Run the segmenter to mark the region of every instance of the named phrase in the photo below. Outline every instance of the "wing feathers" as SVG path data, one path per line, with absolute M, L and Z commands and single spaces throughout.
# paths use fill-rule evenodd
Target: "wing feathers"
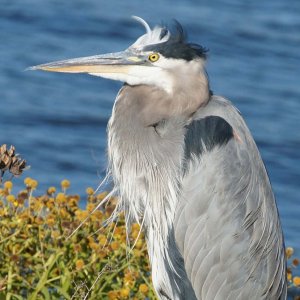
M 195 120 L 188 126 L 185 141 L 185 166 L 182 189 L 185 202 L 180 204 L 180 209 L 175 220 L 175 238 L 184 259 L 186 271 L 199 300 L 225 299 L 285 299 L 286 292 L 285 264 L 283 238 L 275 201 L 266 171 L 252 137 L 241 116 L 231 104 L 225 100 L 214 96 L 209 104 L 195 115 Z M 234 132 L 239 136 L 238 140 L 234 138 Z

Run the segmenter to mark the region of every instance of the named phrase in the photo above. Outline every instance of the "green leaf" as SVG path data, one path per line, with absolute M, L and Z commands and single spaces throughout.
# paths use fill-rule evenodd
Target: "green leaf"
M 63 252 L 59 252 L 57 253 L 51 254 L 49 258 L 44 266 L 44 270 L 45 269 L 36 287 L 34 292 L 32 293 L 28 299 L 29 300 L 36 300 L 37 298 L 38 293 L 47 285 L 47 282 L 49 273 L 57 260 L 62 254 L 63 256 Z
M 72 277 L 70 272 L 69 272 L 68 268 L 64 268 L 63 270 L 63 274 L 64 274 L 61 278 L 62 286 L 62 290 L 64 291 L 68 291 L 68 289 L 69 289 L 72 278 L 70 277 Z
M 23 300 L 24 298 L 20 296 L 13 293 L 9 293 L 5 296 L 7 297 L 6 300 L 9 296 L 9 299 L 14 299 L 12 300 L 18 299 L 19 300 Z M 2 299 L 1 297 L 0 299 Z M 5 299 L 4 297 L 3 299 Z
M 51 298 L 49 292 L 49 288 L 48 287 L 44 287 L 41 289 L 41 293 L 44 295 L 45 299 L 43 300 L 50 300 Z
M 68 291 L 64 291 L 61 287 L 54 285 L 51 284 L 51 286 L 55 288 L 62 296 L 65 296 L 63 297 L 67 300 L 71 299 L 71 298 L 67 292 Z

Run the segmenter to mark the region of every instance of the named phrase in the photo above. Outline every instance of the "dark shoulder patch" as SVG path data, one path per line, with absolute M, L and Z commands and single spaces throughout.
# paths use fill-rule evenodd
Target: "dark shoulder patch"
M 185 159 L 190 160 L 192 157 L 192 155 L 200 156 L 204 150 L 210 151 L 216 146 L 221 146 L 226 144 L 233 136 L 233 129 L 229 123 L 221 117 L 215 116 L 210 116 L 205 118 L 194 121 L 188 125 L 185 137 Z

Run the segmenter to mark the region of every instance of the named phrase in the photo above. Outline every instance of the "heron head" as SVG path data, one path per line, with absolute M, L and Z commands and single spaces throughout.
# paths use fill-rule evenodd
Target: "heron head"
M 203 71 L 207 50 L 199 45 L 188 43 L 182 27 L 177 21 L 173 29 L 162 26 L 156 26 L 152 30 L 144 20 L 138 17 L 132 17 L 145 26 L 146 33 L 137 39 L 136 42 L 124 51 L 120 52 L 77 58 L 53 62 L 39 65 L 29 68 L 31 70 L 41 70 L 55 72 L 78 73 L 87 73 L 96 76 L 125 82 L 130 85 L 154 85 L 160 87 L 168 92 L 172 92 L 175 79 L 184 81 L 186 76 Z

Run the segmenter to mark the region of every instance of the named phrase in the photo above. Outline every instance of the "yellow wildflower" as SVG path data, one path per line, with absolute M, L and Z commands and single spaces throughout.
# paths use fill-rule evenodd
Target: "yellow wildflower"
M 6 215 L 7 213 L 7 209 L 5 208 L 3 209 L 2 207 L 0 210 L 0 217 L 2 217 Z
M 124 285 L 129 287 L 132 288 L 134 287 L 135 283 L 135 281 L 134 280 L 130 280 L 126 278 L 124 278 Z
M 79 270 L 83 268 L 84 266 L 84 261 L 82 259 L 78 259 L 75 264 L 76 264 L 76 269 Z
M 291 281 L 292 279 L 292 274 L 290 273 L 288 273 L 287 276 L 288 281 Z
M 37 201 L 37 198 L 33 197 L 31 197 L 30 208 L 36 210 L 34 211 L 39 211 L 41 208 L 42 204 Z
M 99 243 L 102 247 L 103 246 L 105 245 L 107 241 L 107 237 L 105 235 L 101 234 L 98 236 L 98 239 Z
M 82 222 L 83 221 L 89 216 L 89 212 L 88 212 L 84 210 L 77 210 L 75 213 L 76 216 L 78 220 Z
M 90 248 L 94 250 L 98 249 L 99 247 L 99 245 L 98 244 L 94 242 L 90 242 L 89 245 Z
M 36 224 L 41 225 L 45 222 L 44 221 L 43 218 L 39 217 L 36 217 L 34 220 Z
M 56 188 L 54 187 L 49 187 L 47 191 L 48 194 L 50 195 L 56 193 Z
M 125 276 L 128 276 L 133 279 L 137 279 L 139 277 L 139 273 L 138 271 L 127 268 L 124 273 L 125 273 Z
M 93 237 L 92 236 L 88 236 L 87 239 L 89 243 L 91 243 L 95 241 Z
M 54 216 L 52 215 L 48 215 L 46 219 L 46 224 L 51 227 L 55 225 L 56 222 Z
M 104 250 L 98 250 L 97 252 L 100 258 L 102 259 L 106 257 L 107 256 L 107 252 Z
M 115 237 L 117 235 L 121 235 L 123 232 L 123 228 L 125 228 L 121 225 L 119 225 L 115 228 L 114 233 Z
M 56 201 L 58 204 L 62 204 L 66 202 L 66 197 L 64 193 L 58 193 L 56 196 Z
M 57 230 L 51 232 L 51 237 L 56 240 L 57 239 L 61 236 L 60 232 Z
M 38 185 L 38 181 L 35 180 L 28 177 L 26 178 L 25 178 L 24 182 L 26 185 L 28 187 L 34 190 L 35 189 L 36 189 Z
M 61 208 L 59 211 L 59 213 L 60 217 L 64 219 L 68 218 L 69 214 L 65 208 Z
M 119 242 L 126 243 L 127 241 L 126 234 L 122 234 L 124 235 L 121 235 L 119 239 L 121 241 Z
M 137 249 L 141 249 L 143 247 L 144 243 L 142 239 L 140 239 L 136 242 L 135 246 Z
M 27 186 L 32 179 L 30 177 L 26 177 L 24 180 L 24 184 Z
M 133 255 L 136 257 L 141 257 L 143 255 L 142 251 L 141 251 L 137 249 L 133 249 Z
M 8 195 L 7 194 L 6 199 L 7 201 L 12 203 L 16 200 L 14 195 L 10 195 L 12 194 Z
M 145 284 L 140 284 L 139 288 L 139 292 L 144 293 L 142 294 L 147 294 L 149 290 L 148 286 Z
M 68 198 L 68 206 L 73 209 L 77 207 L 79 199 L 80 198 L 76 198 L 72 196 L 73 197 Z
M 50 199 L 46 202 L 47 209 L 48 207 L 49 209 L 54 207 L 54 198 L 50 197 L 52 198 L 48 198 Z
M 124 289 L 123 287 L 120 291 L 120 296 L 123 298 L 127 298 L 128 297 L 130 293 L 130 289 L 126 287 Z
M 6 181 L 4 184 L 4 188 L 8 190 L 11 190 L 13 186 L 13 183 L 10 181 Z
M 140 229 L 140 225 L 137 223 L 133 223 L 131 227 L 132 232 L 133 231 L 137 230 L 138 232 Z
M 98 200 L 102 200 L 109 194 L 107 192 L 103 192 L 99 194 L 98 193 L 97 198 Z
M 114 234 L 114 239 L 119 241 L 121 242 L 125 242 L 126 240 L 126 233 L 122 231 L 122 228 L 118 227 L 116 227 Z
M 300 286 L 300 277 L 297 276 L 293 278 L 293 282 L 295 286 Z
M 88 197 L 88 201 L 91 202 L 96 202 L 97 200 L 97 198 L 93 195 L 89 195 Z
M 93 195 L 94 193 L 94 189 L 90 187 L 89 186 L 86 190 L 87 195 Z
M 287 247 L 286 250 L 286 256 L 288 260 L 293 254 L 294 252 L 294 249 L 291 247 Z
M 32 218 L 28 218 L 28 213 L 26 210 L 18 214 L 18 218 L 23 221 L 28 221 Z
M 110 300 L 115 300 L 119 298 L 119 296 L 118 291 L 109 291 L 107 295 Z
M 133 287 L 135 283 L 135 279 L 132 273 L 129 272 L 125 274 L 124 277 L 123 281 L 125 286 Z
M 38 181 L 34 180 L 32 180 L 30 184 L 30 186 L 32 189 L 36 189 L 38 185 Z
M 135 241 L 137 239 L 140 233 L 139 230 L 134 230 L 131 232 L 131 236 Z
M 96 210 L 96 212 L 95 210 L 91 216 L 91 219 L 94 221 L 101 221 L 103 216 L 103 214 L 100 210 Z
M 120 244 L 116 241 L 113 241 L 110 246 L 111 246 L 111 249 L 115 251 L 119 249 L 120 248 Z
M 70 181 L 65 179 L 66 180 L 62 180 L 61 182 L 61 186 L 63 190 L 69 188 L 70 186 Z
M 96 205 L 92 203 L 88 203 L 86 206 L 87 211 L 91 212 L 95 209 Z

